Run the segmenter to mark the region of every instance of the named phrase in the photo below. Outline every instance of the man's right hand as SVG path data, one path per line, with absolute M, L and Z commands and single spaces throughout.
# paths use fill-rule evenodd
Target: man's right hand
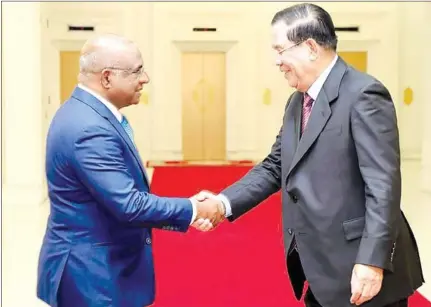
M 221 222 L 225 219 L 225 212 L 223 204 L 217 199 L 213 198 L 208 198 L 202 201 L 198 201 L 197 208 L 197 218 L 199 218 L 208 219 L 212 224 L 215 227 Z
M 207 231 L 213 228 L 217 227 L 217 225 L 225 219 L 225 209 L 223 204 L 217 199 L 216 199 L 212 193 L 203 191 L 193 197 L 194 201 L 195 200 L 197 212 L 195 220 L 192 225 L 198 229 L 203 231 Z

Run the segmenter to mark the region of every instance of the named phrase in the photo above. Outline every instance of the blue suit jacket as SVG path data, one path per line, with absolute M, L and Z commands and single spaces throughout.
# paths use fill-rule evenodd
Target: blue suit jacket
M 66 307 L 113 306 L 140 307 L 151 304 L 154 300 L 155 281 L 152 252 L 151 227 L 186 232 L 189 226 L 193 212 L 190 200 L 186 198 L 165 198 L 149 194 L 149 186 L 138 152 L 121 125 L 109 109 L 89 93 L 77 87 L 70 98 L 58 111 L 53 119 L 48 133 L 46 153 L 46 170 L 51 210 L 39 260 L 37 294 L 39 298 L 52 306 Z

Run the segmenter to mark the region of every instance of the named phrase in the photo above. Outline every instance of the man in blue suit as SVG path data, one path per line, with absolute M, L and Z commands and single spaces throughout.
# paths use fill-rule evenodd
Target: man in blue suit
M 116 35 L 103 35 L 89 41 L 83 46 L 80 62 L 79 84 L 70 97 L 58 111 L 53 119 L 48 133 L 46 153 L 46 170 L 51 210 L 39 260 L 37 296 L 51 306 L 66 307 L 143 307 L 153 303 L 155 295 L 155 279 L 152 250 L 152 228 L 186 232 L 191 224 L 201 230 L 208 230 L 223 219 L 225 209 L 212 200 L 199 202 L 196 198 L 177 198 L 159 197 L 150 193 L 148 178 L 133 140 L 133 132 L 125 117 L 120 113 L 120 109 L 139 102 L 140 92 L 149 79 L 144 70 L 140 52 L 134 43 Z

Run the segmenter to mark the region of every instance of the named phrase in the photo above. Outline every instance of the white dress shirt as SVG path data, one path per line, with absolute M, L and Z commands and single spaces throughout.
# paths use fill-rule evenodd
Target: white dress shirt
M 320 75 L 310 87 L 307 92 L 310 97 L 315 101 L 317 100 L 318 95 L 323 87 L 324 84 L 326 80 L 334 66 L 338 58 L 337 54 L 329 65 Z M 314 107 L 314 102 L 313 105 Z
M 96 98 L 101 102 L 110 110 L 120 123 L 122 122 L 123 116 L 119 110 L 113 104 L 103 97 L 94 91 L 85 86 L 81 84 L 78 84 L 78 87 L 87 92 Z M 192 199 L 190 199 L 192 205 L 193 211 L 192 218 L 190 223 L 191 225 L 194 221 L 196 217 L 197 213 L 196 205 L 196 201 Z
M 120 123 L 121 123 L 123 116 L 117 108 L 113 104 L 103 97 L 94 91 L 87 87 L 81 84 L 78 84 L 78 87 L 85 91 L 89 93 L 96 98 L 101 102 L 110 110 Z
M 338 58 L 337 54 L 332 61 L 328 66 L 319 76 L 315 81 L 310 87 L 307 92 L 310 97 L 315 101 L 316 101 L 319 94 L 326 80 L 334 66 Z M 220 194 L 215 197 L 218 199 L 222 202 L 225 207 L 225 216 L 228 217 L 232 215 L 232 211 L 230 202 L 226 196 L 222 194 Z M 312 108 L 314 106 L 314 102 L 313 104 Z

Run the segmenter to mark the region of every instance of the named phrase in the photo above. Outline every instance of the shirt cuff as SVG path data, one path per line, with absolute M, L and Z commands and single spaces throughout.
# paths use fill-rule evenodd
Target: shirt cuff
M 192 198 L 189 198 L 189 199 L 191 202 L 193 211 L 192 218 L 190 224 L 190 225 L 194 223 L 196 218 L 197 212 L 197 207 L 196 209 L 197 205 L 196 200 Z
M 217 196 L 216 194 L 216 198 L 222 202 L 225 208 L 225 217 L 228 217 L 232 215 L 232 211 L 230 202 L 226 196 L 222 194 L 218 194 Z

